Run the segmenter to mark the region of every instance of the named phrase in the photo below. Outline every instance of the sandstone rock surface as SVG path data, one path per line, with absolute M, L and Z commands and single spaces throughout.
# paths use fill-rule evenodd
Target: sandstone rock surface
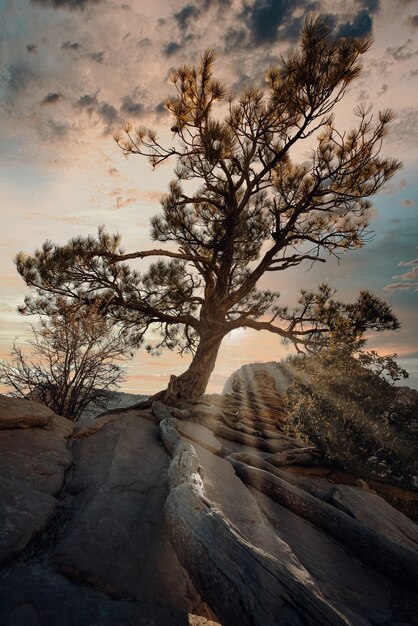
M 57 510 L 58 503 L 55 497 L 63 485 L 65 471 L 71 463 L 73 457 L 67 448 L 66 438 L 72 430 L 72 423 L 43 407 L 27 400 L 10 399 L 3 396 L 1 400 L 1 410 L 8 415 L 15 415 L 17 428 L 10 427 L 0 431 L 0 562 L 7 560 L 20 552 L 38 532 L 44 529 Z M 36 426 L 22 428 L 22 421 L 27 415 L 27 404 L 30 409 L 30 419 L 24 424 L 29 425 L 30 420 L 35 421 Z M 40 428 L 40 423 L 48 428 Z
M 28 428 L 37 426 L 42 427 L 46 427 L 56 415 L 51 409 L 33 401 L 13 398 L 0 394 L 0 429 Z
M 158 442 L 158 425 L 136 415 L 125 414 L 118 420 L 107 421 L 94 435 L 74 441 L 73 448 L 75 470 L 66 490 L 73 495 L 73 515 L 62 539 L 52 552 L 52 562 L 59 571 L 79 582 L 86 582 L 116 598 L 123 598 L 170 607 L 184 613 L 196 606 L 200 600 L 170 545 L 164 526 L 163 509 L 167 494 L 167 478 L 168 458 Z
M 9 626 L 58 626 L 114 625 L 183 626 L 202 623 L 204 616 L 217 616 L 222 626 L 283 626 L 294 625 L 409 626 L 418 623 L 418 597 L 413 585 L 418 568 L 417 526 L 361 482 L 317 465 L 314 452 L 283 430 L 283 406 L 266 404 L 266 398 L 279 398 L 265 372 L 258 380 L 263 398 L 252 389 L 221 396 L 207 396 L 200 402 L 183 402 L 171 407 L 155 401 L 148 411 L 138 407 L 103 416 L 71 436 L 72 424 L 57 416 L 44 426 L 0 430 L 0 555 L 5 559 L 0 574 L 0 623 Z M 306 466 L 289 464 L 302 459 Z

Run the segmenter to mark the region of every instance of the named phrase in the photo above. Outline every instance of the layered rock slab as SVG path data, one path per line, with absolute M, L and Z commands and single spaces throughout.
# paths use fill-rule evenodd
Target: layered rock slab
M 198 605 L 199 599 L 186 573 L 181 567 L 169 542 L 164 524 L 163 509 L 167 494 L 167 477 L 168 457 L 158 441 L 158 425 L 132 413 L 107 423 L 91 437 L 85 437 L 75 441 L 73 447 L 75 468 L 73 477 L 68 486 L 68 491 L 74 495 L 72 519 L 61 540 L 53 551 L 52 562 L 58 570 L 75 580 L 88 583 L 116 598 L 132 599 L 170 607 L 184 613 Z
M 248 624 L 354 624 L 387 624 L 403 626 L 416 623 L 414 615 L 418 615 L 418 598 L 411 589 L 412 581 L 405 587 L 390 580 L 362 562 L 344 545 L 313 524 L 278 504 L 252 487 L 247 489 L 233 472 L 227 461 L 219 458 L 195 444 L 191 445 L 175 434 L 176 420 L 168 420 L 168 424 L 161 423 L 164 441 L 173 457 L 170 473 L 172 487 L 166 506 L 166 513 L 173 544 L 200 591 L 225 626 Z M 329 496 L 335 498 L 334 506 L 350 519 L 355 519 L 382 534 L 382 546 L 386 538 L 412 549 L 415 537 L 415 525 L 374 494 L 349 487 L 343 488 L 330 485 Z M 372 505 L 377 505 L 376 511 L 365 514 Z
M 9 427 L 0 431 L 0 563 L 18 554 L 47 524 L 55 514 L 58 504 L 56 497 L 63 484 L 65 471 L 71 463 L 73 457 L 67 448 L 67 438 L 72 430 L 72 424 L 67 419 L 56 415 L 47 408 L 30 401 L 9 398 L 2 396 L 0 407 L 0 415 L 13 415 L 17 418 L 13 423 L 20 425 L 15 428 L 10 428 L 12 421 L 8 420 Z M 30 422 L 36 426 L 29 427 Z M 21 427 L 24 422 L 26 427 Z
M 295 624 L 349 624 L 347 620 L 334 609 L 322 595 L 307 571 L 266 521 L 249 491 L 235 475 L 230 464 L 197 445 L 184 442 L 176 431 L 175 420 L 166 420 L 160 423 L 164 442 L 173 458 L 170 474 L 171 490 L 167 500 L 165 512 L 171 539 L 179 557 L 207 602 L 225 626 L 241 625 L 266 626 Z

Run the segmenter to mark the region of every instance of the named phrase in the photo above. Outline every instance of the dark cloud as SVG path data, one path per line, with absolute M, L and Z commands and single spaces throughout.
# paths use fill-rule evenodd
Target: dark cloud
M 278 27 L 288 21 L 291 16 L 296 3 L 290 2 L 286 0 L 256 0 L 252 5 L 248 4 L 244 7 L 240 17 L 245 21 L 250 31 L 253 40 L 256 45 L 275 42 L 278 36 Z
M 17 94 L 24 89 L 34 80 L 35 76 L 31 68 L 25 63 L 20 63 L 18 62 L 7 67 L 3 77 L 3 81 L 10 92 Z
M 61 48 L 62 49 L 77 50 L 81 48 L 81 44 L 80 44 L 77 42 L 72 42 L 68 40 L 62 43 Z
M 98 51 L 96 52 L 88 53 L 88 58 L 95 62 L 99 63 L 103 63 L 104 59 L 105 51 Z
M 154 111 L 154 112 L 159 119 L 168 116 L 169 114 L 164 102 L 160 102 L 159 104 L 155 106 Z
M 43 138 L 49 141 L 60 140 L 67 136 L 70 129 L 68 125 L 62 122 L 52 119 L 48 119 L 47 122 L 46 128 L 41 128 L 40 132 Z
M 116 109 L 111 105 L 107 103 L 102 103 L 99 107 L 97 111 L 102 120 L 110 127 L 118 118 L 118 113 Z
M 97 96 L 96 94 L 90 95 L 91 94 L 86 94 L 82 96 L 76 101 L 75 106 L 85 109 L 89 108 L 94 107 L 98 104 Z
M 143 104 L 139 102 L 134 101 L 130 96 L 123 96 L 122 101 L 121 112 L 131 116 L 140 117 L 145 112 L 145 108 Z
M 418 15 L 410 15 L 405 22 L 406 25 L 415 29 L 418 28 Z
M 174 18 L 175 18 L 180 29 L 184 31 L 187 30 L 191 20 L 194 20 L 198 18 L 200 14 L 200 10 L 193 4 L 187 4 L 177 13 L 174 14 Z
M 163 50 L 165 57 L 169 57 L 176 53 L 181 47 L 179 43 L 172 41 L 164 45 Z
M 380 7 L 380 0 L 361 0 L 359 3 L 362 8 L 373 14 L 378 12 Z
M 79 10 L 85 10 L 89 5 L 93 6 L 100 3 L 103 0 L 31 0 L 32 4 L 56 9 Z
M 41 105 L 49 105 L 57 103 L 57 102 L 63 98 L 62 94 L 59 92 L 51 92 L 46 95 L 42 101 Z
M 38 49 L 38 46 L 34 44 L 28 44 L 26 47 L 28 53 L 32 54 L 36 54 Z
M 409 38 L 403 45 L 396 47 L 388 47 L 386 50 L 386 54 L 391 56 L 395 61 L 406 61 L 410 59 L 418 54 L 418 50 L 411 49 L 410 44 L 414 43 Z
M 372 32 L 373 20 L 370 14 L 367 10 L 361 10 L 355 15 L 351 21 L 341 24 L 340 25 L 337 30 L 337 35 L 343 37 L 360 37 L 368 35 Z

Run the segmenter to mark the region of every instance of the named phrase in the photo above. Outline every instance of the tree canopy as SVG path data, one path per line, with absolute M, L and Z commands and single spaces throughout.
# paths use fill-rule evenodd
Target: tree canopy
M 200 396 L 205 390 L 223 338 L 234 329 L 243 327 L 268 331 L 304 350 L 330 329 L 338 317 L 352 317 L 353 323 L 380 330 L 399 327 L 388 305 L 365 291 L 351 308 L 334 301 L 332 290 L 324 285 L 316 292 L 303 292 L 294 310 L 280 303 L 278 292 L 256 288 L 265 272 L 281 272 L 304 263 L 324 262 L 328 253 L 335 256 L 345 250 L 359 248 L 366 240 L 372 197 L 401 165 L 397 160 L 381 156 L 382 142 L 394 113 L 388 109 L 375 115 L 363 105 L 356 107 L 357 127 L 341 132 L 334 123 L 333 111 L 361 70 L 360 58 L 371 46 L 371 38 L 339 38 L 333 35 L 325 19 L 316 16 L 305 21 L 297 48 L 266 70 L 264 87 L 253 86 L 234 97 L 214 75 L 215 54 L 211 51 L 204 52 L 199 67 L 182 66 L 170 75 L 177 94 L 165 103 L 172 116 L 173 147 L 164 148 L 154 130 L 128 127 L 117 140 L 124 153 L 146 156 L 154 168 L 169 158 L 175 161 L 174 178 L 162 202 L 162 212 L 151 220 L 151 238 L 168 246 L 126 253 L 120 246 L 120 237 L 100 229 L 97 237 L 77 237 L 62 247 L 47 241 L 32 257 L 22 253 L 17 256 L 17 268 L 27 283 L 43 294 L 53 294 L 89 302 L 100 298 L 102 313 L 131 331 L 132 342 L 139 346 L 150 327 L 158 328 L 162 339 L 154 349 L 173 348 L 194 353 L 192 363 L 186 372 L 170 382 L 168 393 L 174 396 Z M 127 260 L 158 257 L 142 275 L 128 266 Z M 311 155 L 303 162 L 296 161 L 292 147 L 305 141 Z M 27 299 L 27 309 L 36 309 L 36 299 Z

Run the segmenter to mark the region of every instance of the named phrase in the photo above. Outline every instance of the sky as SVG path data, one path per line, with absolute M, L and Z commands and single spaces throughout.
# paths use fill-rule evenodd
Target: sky
M 260 285 L 281 291 L 283 303 L 292 303 L 300 287 L 312 288 L 326 279 L 344 301 L 353 300 L 359 289 L 368 289 L 389 300 L 403 325 L 399 331 L 370 336 L 368 345 L 383 354 L 397 352 L 399 363 L 410 372 L 409 385 L 418 388 L 417 302 L 418 295 L 418 2 L 411 0 L 181 0 L 127 1 L 97 0 L 0 0 L 0 193 L 1 211 L 0 248 L 0 357 L 7 358 L 14 341 L 23 347 L 31 336 L 30 319 L 19 316 L 16 309 L 30 291 L 16 271 L 13 259 L 19 250 L 30 254 L 47 239 L 62 244 L 75 235 L 95 234 L 98 224 L 120 234 L 126 251 L 150 248 L 149 219 L 159 211 L 159 200 L 172 177 L 174 163 L 166 162 L 154 172 L 142 157 L 124 158 L 112 136 L 128 122 L 156 128 L 162 140 L 171 145 L 170 120 L 162 102 L 173 93 L 168 77 L 171 69 L 185 63 L 197 63 L 203 50 L 215 48 L 217 75 L 236 93 L 252 83 L 261 84 L 266 67 L 279 61 L 280 55 L 296 44 L 299 29 L 305 15 L 313 11 L 327 15 L 339 36 L 374 35 L 374 44 L 363 60 L 363 71 L 335 112 L 339 130 L 349 129 L 354 123 L 353 108 L 361 102 L 372 103 L 374 111 L 391 107 L 397 115 L 384 145 L 384 154 L 401 159 L 404 168 L 374 197 L 375 215 L 372 225 L 374 236 L 364 247 L 310 269 L 301 266 L 279 276 L 272 272 Z M 208 391 L 221 391 L 226 378 L 245 362 L 278 360 L 290 353 L 271 334 L 240 330 L 232 333 L 224 341 Z M 155 358 L 140 350 L 128 364 L 128 377 L 123 389 L 133 393 L 151 393 L 165 387 L 171 373 L 178 374 L 187 369 L 188 359 L 169 352 Z

